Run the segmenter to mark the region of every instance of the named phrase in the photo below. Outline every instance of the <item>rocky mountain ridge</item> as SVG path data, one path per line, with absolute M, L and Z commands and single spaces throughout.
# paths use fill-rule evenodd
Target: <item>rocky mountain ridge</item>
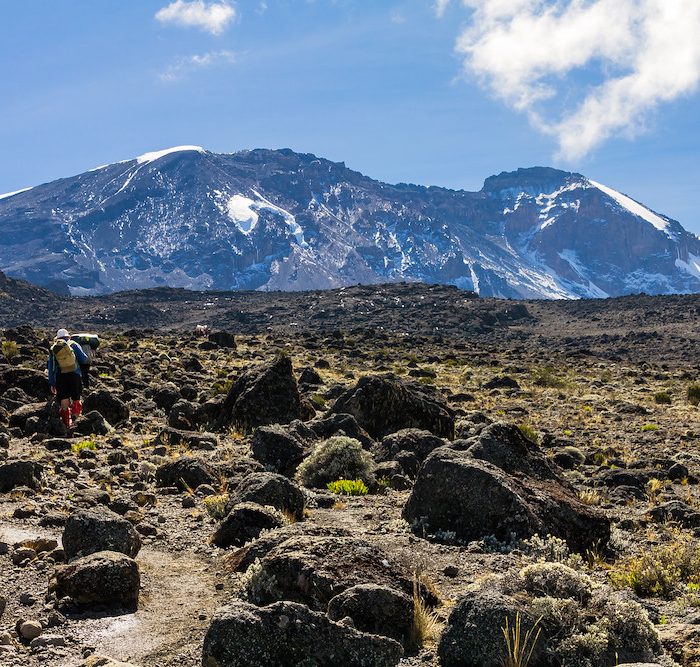
M 0 269 L 6 273 L 65 294 L 86 295 L 160 286 L 225 290 L 304 290 L 401 281 L 452 285 L 487 296 L 519 298 L 569 298 L 614 296 L 642 292 L 662 294 L 700 292 L 700 240 L 676 222 L 603 185 L 578 174 L 539 167 L 489 177 L 479 192 L 456 191 L 437 187 L 381 183 L 337 163 L 289 150 L 255 150 L 219 155 L 192 145 L 148 154 L 0 197 Z

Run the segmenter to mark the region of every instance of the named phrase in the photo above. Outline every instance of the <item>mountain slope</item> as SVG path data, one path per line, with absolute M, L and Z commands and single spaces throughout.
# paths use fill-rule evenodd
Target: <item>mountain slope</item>
M 565 298 L 609 296 L 643 291 L 656 294 L 700 291 L 700 240 L 675 222 L 612 190 L 578 174 L 546 168 L 523 169 L 488 178 L 480 192 L 377 182 L 340 164 L 287 150 L 257 150 L 217 155 L 198 147 L 186 146 L 157 152 L 0 197 L 0 268 L 9 275 L 72 294 L 92 294 L 163 285 L 196 289 L 319 289 L 359 283 L 413 281 L 452 284 L 487 296 Z

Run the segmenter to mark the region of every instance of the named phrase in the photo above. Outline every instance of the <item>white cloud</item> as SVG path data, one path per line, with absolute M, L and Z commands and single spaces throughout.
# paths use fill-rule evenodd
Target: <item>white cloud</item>
M 193 71 L 219 65 L 234 64 L 236 61 L 235 55 L 232 51 L 223 50 L 177 58 L 175 62 L 167 67 L 163 72 L 159 74 L 159 78 L 165 82 L 173 82 L 181 80 L 188 74 Z
M 438 18 L 442 18 L 449 4 L 450 0 L 435 0 L 434 5 L 434 9 L 435 13 Z
M 562 157 L 572 160 L 582 157 L 612 136 L 636 133 L 643 129 L 648 114 L 660 104 L 693 92 L 700 82 L 700 0 L 462 0 L 462 4 L 472 11 L 471 23 L 458 38 L 456 49 L 464 58 L 464 70 L 474 74 L 498 96 L 516 109 L 527 113 L 535 127 L 557 139 Z M 594 72 L 595 84 L 590 77 L 582 84 L 582 72 Z M 436 11 L 448 2 L 438 0 Z
M 216 2 L 206 2 L 202 0 L 176 0 L 165 7 L 161 8 L 154 17 L 162 23 L 169 23 L 186 27 L 196 27 L 215 35 L 221 34 L 236 17 L 236 9 L 226 1 Z

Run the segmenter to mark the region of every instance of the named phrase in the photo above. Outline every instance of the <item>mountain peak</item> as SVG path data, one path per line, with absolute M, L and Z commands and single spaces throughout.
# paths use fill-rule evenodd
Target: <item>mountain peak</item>
M 549 167 L 536 166 L 527 168 L 519 168 L 515 171 L 505 172 L 486 178 L 482 190 L 483 192 L 494 193 L 515 188 L 529 188 L 536 189 L 542 192 L 551 191 L 553 185 L 559 186 L 574 180 L 586 180 L 583 176 L 577 173 L 564 171 Z
M 563 298 L 622 295 L 635 292 L 668 293 L 700 291 L 700 240 L 677 223 L 653 212 L 630 198 L 577 174 L 541 166 L 506 172 L 487 178 L 480 193 L 375 181 L 336 162 L 290 149 L 256 149 L 227 154 L 212 153 L 198 146 L 176 146 L 43 185 L 0 199 L 0 268 L 8 274 L 59 291 L 82 295 L 160 286 L 200 289 L 310 290 L 372 283 L 405 281 L 449 284 L 487 296 Z
M 142 164 L 155 161 L 170 154 L 182 152 L 191 152 L 206 153 L 207 151 L 203 148 L 199 146 L 189 145 L 183 145 L 169 148 L 157 151 L 149 152 L 135 158 L 138 164 Z

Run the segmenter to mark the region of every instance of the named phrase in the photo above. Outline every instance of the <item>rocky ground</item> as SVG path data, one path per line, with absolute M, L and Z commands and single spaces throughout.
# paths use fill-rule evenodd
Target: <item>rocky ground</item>
M 515 302 L 474 299 L 451 288 L 399 285 L 296 295 L 198 295 L 170 290 L 74 301 L 41 293 L 23 321 L 5 318 L 0 359 L 0 665 L 113 665 L 99 656 L 144 667 L 239 665 L 497 665 L 507 652 L 502 627 L 534 628 L 531 664 L 599 666 L 635 662 L 698 665 L 700 652 L 700 423 L 696 397 L 700 364 L 699 297 L 630 297 L 602 302 Z M 67 325 L 98 331 L 102 337 L 83 416 L 67 434 L 52 414 L 44 371 L 49 331 L 31 327 L 45 313 L 47 326 Z M 366 495 L 334 495 L 325 484 L 341 478 L 364 480 Z M 193 335 L 196 323 L 211 326 L 204 336 Z M 18 303 L 13 281 L 4 300 Z

